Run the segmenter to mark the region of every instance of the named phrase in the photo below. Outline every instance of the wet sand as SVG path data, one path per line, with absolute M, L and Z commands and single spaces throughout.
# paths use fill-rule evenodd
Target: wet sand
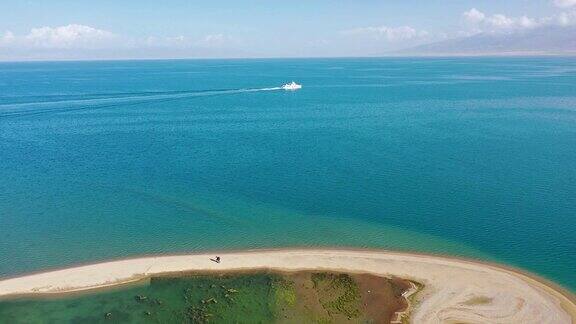
M 54 294 L 100 288 L 140 280 L 149 276 L 172 272 L 268 269 L 284 271 L 311 270 L 338 271 L 352 273 L 367 273 L 382 276 L 391 276 L 416 281 L 424 285 L 413 304 L 410 316 L 417 323 L 436 323 L 457 322 L 480 323 L 490 322 L 499 323 L 573 323 L 576 319 L 576 303 L 573 295 L 533 276 L 509 268 L 496 265 L 446 257 L 372 250 L 319 249 L 288 249 L 284 250 L 263 250 L 219 253 L 221 263 L 210 261 L 214 254 L 154 256 L 100 263 L 34 274 L 0 281 L 0 297 L 29 294 Z

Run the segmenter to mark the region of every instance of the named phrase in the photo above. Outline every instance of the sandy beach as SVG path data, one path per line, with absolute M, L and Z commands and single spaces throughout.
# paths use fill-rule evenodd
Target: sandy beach
M 221 264 L 210 260 L 215 254 L 154 256 L 99 263 L 35 274 L 0 281 L 0 297 L 28 294 L 54 294 L 106 287 L 141 280 L 150 276 L 164 273 L 187 271 L 225 271 L 259 269 L 270 269 L 286 271 L 307 270 L 327 270 L 374 274 L 384 276 L 395 276 L 413 280 L 424 284 L 424 289 L 419 293 L 411 311 L 411 318 L 414 323 L 568 323 L 576 323 L 576 303 L 573 295 L 534 277 L 506 267 L 446 257 L 372 250 L 289 249 L 283 250 L 265 250 L 219 253 Z

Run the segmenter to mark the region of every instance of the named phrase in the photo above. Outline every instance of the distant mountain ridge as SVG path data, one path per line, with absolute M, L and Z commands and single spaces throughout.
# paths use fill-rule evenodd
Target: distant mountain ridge
M 529 30 L 519 31 L 512 33 L 480 33 L 472 36 L 447 40 L 418 46 L 398 51 L 394 54 L 411 55 L 462 55 L 535 54 L 559 54 L 576 55 L 576 27 L 548 26 Z

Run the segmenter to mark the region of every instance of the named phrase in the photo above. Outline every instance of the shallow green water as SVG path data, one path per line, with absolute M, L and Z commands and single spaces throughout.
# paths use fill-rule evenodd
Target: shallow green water
M 256 274 L 251 275 L 218 277 L 203 276 L 178 278 L 155 278 L 148 284 L 141 286 L 81 295 L 71 296 L 55 299 L 25 299 L 14 301 L 0 301 L 0 322 L 29 324 L 36 323 L 200 323 L 205 320 L 222 323 L 269 323 L 274 320 L 275 305 L 270 283 L 278 277 L 272 274 Z
M 68 62 L 0 63 L 0 276 L 142 254 L 291 246 L 360 246 L 442 253 L 494 260 L 527 269 L 576 290 L 576 221 L 576 59 L 556 58 L 351 59 Z M 305 86 L 301 91 L 290 92 L 267 89 L 293 79 Z

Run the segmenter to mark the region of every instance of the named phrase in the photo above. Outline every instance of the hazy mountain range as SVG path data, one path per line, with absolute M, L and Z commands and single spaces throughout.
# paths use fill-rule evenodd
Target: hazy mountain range
M 403 55 L 503 55 L 526 54 L 536 55 L 539 54 L 557 54 L 576 55 L 576 26 L 568 27 L 552 26 L 538 28 L 525 30 L 508 33 L 503 33 L 485 32 L 466 37 L 452 39 L 431 43 L 410 48 L 395 52 L 394 54 Z

